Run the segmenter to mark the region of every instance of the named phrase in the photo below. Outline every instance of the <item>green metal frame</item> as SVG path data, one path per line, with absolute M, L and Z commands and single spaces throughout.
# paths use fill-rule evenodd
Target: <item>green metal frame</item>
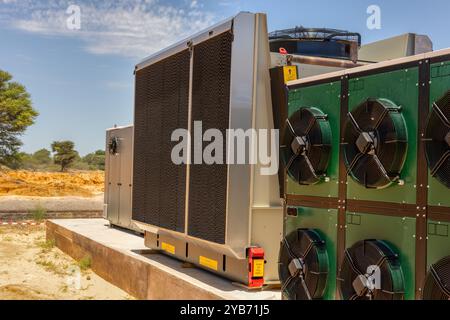
M 398 252 L 405 282 L 405 299 L 411 300 L 415 298 L 415 262 L 416 248 L 415 244 L 416 222 L 416 218 L 385 216 L 372 214 L 358 213 L 352 213 L 348 212 L 346 215 L 347 222 L 346 235 L 346 248 L 351 248 L 357 241 L 372 239 L 382 240 Z
M 332 146 L 330 162 L 327 171 L 327 176 L 331 180 L 327 182 L 321 182 L 315 185 L 309 186 L 302 186 L 289 177 L 287 177 L 287 186 L 286 193 L 294 195 L 316 196 L 325 197 L 332 197 L 336 198 L 338 194 L 339 155 L 340 115 L 340 103 L 341 81 L 333 82 L 295 89 L 289 91 L 288 108 L 288 117 L 303 107 L 313 107 L 320 110 L 327 115 L 331 129 L 332 139 Z
M 430 111 L 431 111 L 433 103 L 445 94 L 450 88 L 450 61 L 445 62 L 440 62 L 431 65 L 430 75 L 431 79 L 430 88 Z M 450 189 L 449 189 L 435 178 L 430 175 L 428 169 L 428 183 L 429 187 L 428 192 L 428 204 L 434 206 L 439 206 L 450 207 Z
M 412 204 L 416 203 L 417 140 L 418 120 L 418 83 L 419 71 L 418 67 L 407 69 L 402 69 L 394 71 L 375 74 L 349 80 L 349 112 L 351 112 L 369 98 L 380 98 L 389 99 L 397 105 L 402 107 L 402 114 L 406 123 L 408 135 L 408 147 L 406 160 L 400 178 L 406 182 L 403 186 L 396 184 L 392 185 L 388 188 L 376 190 L 372 189 L 367 189 L 352 179 L 348 179 L 347 192 L 347 198 L 355 200 L 366 200 L 399 203 L 405 203 Z
M 334 300 L 336 297 L 336 274 L 337 264 L 336 255 L 337 227 L 336 229 L 337 221 L 337 209 L 322 209 L 302 207 L 296 207 L 297 211 L 297 217 L 291 216 L 286 216 L 285 229 L 285 234 L 288 234 L 298 229 L 302 228 L 315 229 L 326 242 L 326 247 L 329 263 L 329 271 L 326 291 L 324 297 L 325 300 Z

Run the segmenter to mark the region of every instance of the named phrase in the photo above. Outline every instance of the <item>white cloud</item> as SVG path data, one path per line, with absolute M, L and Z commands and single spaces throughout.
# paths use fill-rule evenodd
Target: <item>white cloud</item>
M 86 50 L 94 54 L 113 54 L 136 58 L 142 58 L 157 51 L 207 27 L 219 19 L 212 13 L 203 11 L 197 0 L 188 2 L 180 1 L 178 5 L 170 5 L 157 0 L 125 0 L 100 2 L 88 0 L 70 2 L 66 1 L 60 1 L 0 0 L 0 20 L 2 24 L 28 32 L 46 35 L 80 38 L 84 41 Z M 67 28 L 66 22 L 69 16 L 65 11 L 70 4 L 80 5 L 81 9 L 81 30 L 71 30 Z

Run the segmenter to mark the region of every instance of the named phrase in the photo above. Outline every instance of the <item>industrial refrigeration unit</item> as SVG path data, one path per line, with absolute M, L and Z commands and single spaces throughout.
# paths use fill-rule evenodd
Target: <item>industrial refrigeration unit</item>
M 286 198 L 284 233 L 279 256 L 279 272 L 284 299 L 296 299 L 394 300 L 399 299 L 449 299 L 450 249 L 449 227 L 450 223 L 449 189 L 450 185 L 450 50 L 443 50 L 288 82 L 287 93 L 288 114 L 280 151 L 284 166 Z
M 111 128 L 106 131 L 105 176 L 104 218 L 108 220 L 111 225 L 137 232 L 141 232 L 139 228 L 132 222 L 131 206 L 132 188 L 133 126 Z
M 251 287 L 258 287 L 278 280 L 278 251 L 283 232 L 283 208 L 278 175 L 261 175 L 262 164 L 214 164 L 196 163 L 192 156 L 197 148 L 203 150 L 211 141 L 196 144 L 189 140 L 188 163 L 179 165 L 172 162 L 171 155 L 176 142 L 170 140 L 175 129 L 186 129 L 191 135 L 192 140 L 195 136 L 195 123 L 201 120 L 203 133 L 209 129 L 218 129 L 225 138 L 227 129 L 278 129 L 281 111 L 272 109 L 272 99 L 271 80 L 276 84 L 297 78 L 307 64 L 308 75 L 324 73 L 330 70 L 330 65 L 338 70 L 358 65 L 352 62 L 335 59 L 320 59 L 304 57 L 299 62 L 293 62 L 290 56 L 270 53 L 266 19 L 264 14 L 241 13 L 164 50 L 146 59 L 135 67 L 135 109 L 132 212 L 134 223 L 145 232 L 146 246 Z M 228 150 L 226 146 L 223 151 L 228 156 Z
M 266 176 L 261 174 L 261 164 L 195 164 L 191 147 L 203 149 L 210 141 L 199 146 L 189 142 L 188 159 L 192 159 L 192 164 L 174 164 L 171 157 L 173 147 L 180 142 L 171 142 L 172 133 L 178 129 L 188 130 L 194 142 L 194 122 L 202 121 L 202 130 L 217 129 L 226 137 L 226 129 L 273 129 L 269 74 L 270 56 L 265 15 L 260 14 L 242 13 L 148 58 L 135 67 L 135 104 L 133 182 L 133 219 L 139 227 L 145 231 L 145 243 L 147 247 L 160 250 L 168 255 L 191 263 L 249 286 L 258 287 L 265 281 L 278 280 L 277 265 L 278 246 L 282 235 L 282 207 L 278 190 L 278 179 L 276 175 Z

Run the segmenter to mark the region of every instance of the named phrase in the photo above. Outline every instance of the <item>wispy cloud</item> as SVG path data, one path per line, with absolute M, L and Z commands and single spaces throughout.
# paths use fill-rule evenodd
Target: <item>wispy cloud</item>
M 0 0 L 0 25 L 42 35 L 70 37 L 82 39 L 86 50 L 94 54 L 113 54 L 136 58 L 142 58 L 157 51 L 214 23 L 221 18 L 204 10 L 200 0 L 185 1 L 181 0 L 176 3 L 170 4 L 157 0 L 134 0 L 104 1 L 100 2 L 91 0 L 67 1 L 58 0 L 54 1 L 33 0 Z M 67 26 L 67 20 L 70 16 L 65 12 L 71 3 L 81 7 L 81 30 L 70 30 Z

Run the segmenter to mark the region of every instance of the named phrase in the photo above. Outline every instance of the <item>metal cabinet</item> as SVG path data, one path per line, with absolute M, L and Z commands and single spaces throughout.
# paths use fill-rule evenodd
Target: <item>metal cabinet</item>
M 127 126 L 125 127 L 118 127 L 107 130 L 106 135 L 105 179 L 105 218 L 109 220 L 112 225 L 121 227 L 135 231 L 140 231 L 132 221 L 131 216 L 132 183 L 133 131 L 133 126 Z

